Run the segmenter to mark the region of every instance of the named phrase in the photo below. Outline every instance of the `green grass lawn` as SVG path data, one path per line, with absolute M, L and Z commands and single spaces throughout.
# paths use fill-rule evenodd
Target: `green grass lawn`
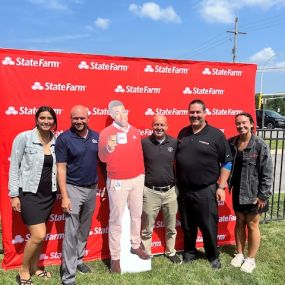
M 241 272 L 238 268 L 234 268 L 230 265 L 230 261 L 233 256 L 234 250 L 234 246 L 226 246 L 221 248 L 221 259 L 223 267 L 219 270 L 213 271 L 210 266 L 207 260 L 204 259 L 202 253 L 200 257 L 191 264 L 174 265 L 167 259 L 163 256 L 154 257 L 152 261 L 152 271 L 141 273 L 117 275 L 109 274 L 108 268 L 103 261 L 88 262 L 94 273 L 87 275 L 77 275 L 77 285 L 106 284 L 132 285 L 151 284 L 197 284 L 236 285 L 234 284 L 251 285 L 259 284 L 266 285 L 285 285 L 285 248 L 284 244 L 285 238 L 285 221 L 279 221 L 265 224 L 261 224 L 261 230 L 262 238 L 261 247 L 257 257 L 257 267 L 252 274 L 248 274 Z M 51 266 L 47 268 L 52 272 L 53 276 L 52 280 L 44 281 L 39 278 L 33 278 L 34 284 L 56 285 L 60 285 L 59 270 L 59 266 Z M 16 284 L 15 280 L 16 270 L 12 270 L 6 271 L 0 270 L 0 284 L 5 285 Z

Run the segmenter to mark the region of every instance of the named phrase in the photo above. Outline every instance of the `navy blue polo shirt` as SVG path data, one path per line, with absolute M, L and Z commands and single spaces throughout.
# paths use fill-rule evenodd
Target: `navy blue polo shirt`
M 60 163 L 63 162 L 67 163 L 67 183 L 70 184 L 80 186 L 86 186 L 91 185 L 97 183 L 98 179 L 97 167 L 98 163 L 98 150 L 99 134 L 91 129 L 88 129 L 88 134 L 86 138 L 81 137 L 71 128 L 58 136 L 56 142 L 55 149 L 56 157 L 56 161 Z
M 228 143 L 222 131 L 207 124 L 200 132 L 194 134 L 191 126 L 187 126 L 180 131 L 178 137 L 178 143 L 176 155 L 177 182 L 178 186 L 184 187 L 185 186 L 201 186 L 205 187 L 212 184 L 216 183 L 220 175 L 221 164 L 232 161 L 232 154 Z

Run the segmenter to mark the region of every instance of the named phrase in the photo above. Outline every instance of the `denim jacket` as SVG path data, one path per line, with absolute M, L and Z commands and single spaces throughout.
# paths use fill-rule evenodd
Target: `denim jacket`
M 255 202 L 257 197 L 265 201 L 272 195 L 271 190 L 272 185 L 273 169 L 271 155 L 270 150 L 267 144 L 260 138 L 252 134 L 251 138 L 247 146 L 243 152 L 243 162 L 241 174 L 240 189 L 240 193 L 239 200 L 240 204 L 251 204 Z M 233 162 L 233 166 L 229 180 L 229 189 L 233 188 L 232 187 L 232 178 L 237 150 L 236 143 L 239 137 L 240 136 L 235 136 L 237 137 L 230 138 L 229 141 L 230 146 L 234 160 Z
M 38 188 L 42 172 L 44 160 L 44 150 L 43 146 L 38 137 L 37 130 L 35 127 L 33 130 L 26 131 L 21 133 L 17 135 L 13 142 L 12 148 L 10 165 L 9 174 L 9 181 L 8 185 L 9 191 L 9 196 L 14 197 L 19 196 L 19 188 L 22 188 L 22 192 L 27 192 L 36 193 Z M 52 178 L 52 190 L 53 192 L 57 191 L 56 174 L 55 142 L 55 137 L 53 137 L 51 143 L 51 153 L 53 157 Z

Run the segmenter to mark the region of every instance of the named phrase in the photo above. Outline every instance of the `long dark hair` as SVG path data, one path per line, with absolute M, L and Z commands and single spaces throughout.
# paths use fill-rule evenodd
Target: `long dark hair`
M 58 130 L 57 129 L 57 119 L 55 111 L 49 106 L 43 106 L 39 107 L 35 115 L 36 127 L 37 125 L 37 121 L 39 116 L 41 112 L 45 112 L 46 111 L 50 113 L 54 121 L 54 131 Z

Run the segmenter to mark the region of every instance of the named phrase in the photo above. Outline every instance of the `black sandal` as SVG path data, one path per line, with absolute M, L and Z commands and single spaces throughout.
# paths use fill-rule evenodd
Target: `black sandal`
M 41 278 L 42 278 L 46 280 L 50 279 L 52 277 L 50 272 L 46 271 L 47 270 L 42 270 L 41 272 L 36 274 L 35 272 L 34 275 Z
M 21 278 L 19 272 L 16 276 L 16 282 L 20 285 L 33 285 L 31 278 L 31 277 L 28 279 L 23 279 Z

